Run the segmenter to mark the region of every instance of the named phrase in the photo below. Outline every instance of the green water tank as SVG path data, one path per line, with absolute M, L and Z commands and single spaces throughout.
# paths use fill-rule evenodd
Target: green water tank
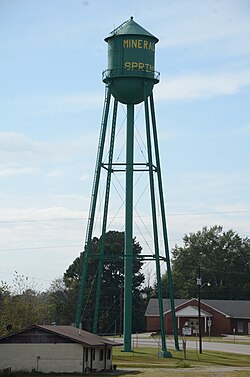
M 155 46 L 158 41 L 158 39 L 134 21 L 132 16 L 128 21 L 125 22 L 113 31 L 105 40 L 108 44 L 108 69 L 103 72 L 103 81 L 110 85 L 112 95 L 120 102 L 126 104 L 138 104 L 144 100 L 144 84 L 146 79 L 147 95 L 151 94 L 154 84 L 159 83 L 159 73 L 155 71 Z

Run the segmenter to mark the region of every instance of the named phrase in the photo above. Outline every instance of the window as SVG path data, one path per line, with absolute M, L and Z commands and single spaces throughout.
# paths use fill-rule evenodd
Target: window
M 95 348 L 93 348 L 92 351 L 92 359 L 94 362 L 95 358 Z
M 99 361 L 102 361 L 103 359 L 104 354 L 104 350 L 102 349 L 100 349 L 99 354 Z
M 241 320 L 237 321 L 237 332 L 240 333 L 238 334 L 243 333 L 243 322 L 244 321 Z

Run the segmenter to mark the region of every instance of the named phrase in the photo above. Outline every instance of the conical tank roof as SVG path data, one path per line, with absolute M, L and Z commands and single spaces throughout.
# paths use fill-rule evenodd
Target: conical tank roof
M 111 38 L 121 35 L 137 35 L 150 37 L 155 39 L 155 43 L 156 43 L 160 40 L 133 20 L 133 16 L 131 18 L 123 23 L 111 32 L 109 36 L 105 38 L 105 41 L 107 41 Z

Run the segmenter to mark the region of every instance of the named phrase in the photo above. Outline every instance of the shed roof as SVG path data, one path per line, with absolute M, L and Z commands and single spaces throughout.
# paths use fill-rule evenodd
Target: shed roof
M 29 331 L 33 329 L 39 329 L 51 334 L 57 335 L 68 340 L 78 343 L 86 345 L 91 347 L 110 346 L 118 346 L 122 344 L 115 342 L 108 339 L 77 328 L 72 326 L 67 326 L 63 325 L 59 326 L 55 325 L 35 325 L 30 327 L 29 327 L 20 331 L 0 338 L 0 343 L 6 341 L 6 340 L 19 334 L 24 334 Z
M 246 318 L 250 318 L 250 301 L 236 300 L 212 300 L 202 299 L 201 302 L 210 307 L 220 312 L 228 317 L 235 318 L 239 318 L 243 319 Z M 153 297 L 149 302 L 144 316 L 159 316 L 159 312 L 158 299 Z M 199 300 L 195 299 L 174 299 L 176 309 L 181 305 L 189 302 L 193 300 Z M 165 313 L 171 310 L 170 301 L 169 299 L 163 299 L 163 309 L 164 313 Z

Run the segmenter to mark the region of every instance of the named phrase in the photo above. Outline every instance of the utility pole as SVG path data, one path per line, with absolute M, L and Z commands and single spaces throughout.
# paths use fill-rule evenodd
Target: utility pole
M 199 268 L 199 275 L 197 279 L 198 293 L 198 314 L 199 332 L 199 353 L 202 354 L 202 342 L 201 325 L 201 301 L 200 303 L 201 297 L 201 286 L 202 284 L 200 266 Z

